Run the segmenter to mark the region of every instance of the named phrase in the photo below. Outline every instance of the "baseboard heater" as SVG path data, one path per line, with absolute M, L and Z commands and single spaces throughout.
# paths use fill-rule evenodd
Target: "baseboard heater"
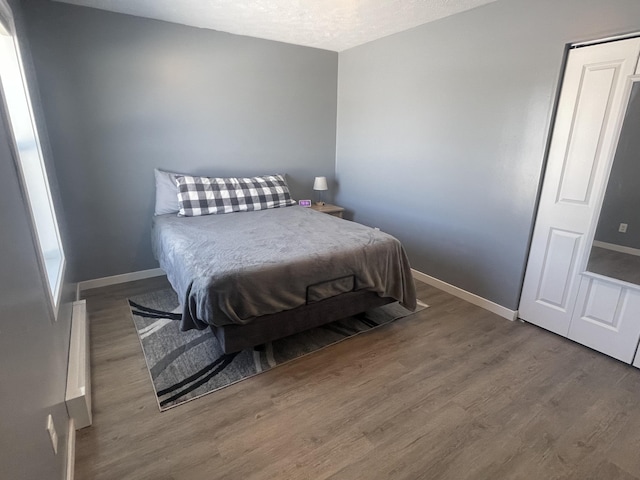
M 66 393 L 65 400 L 69 416 L 73 419 L 76 429 L 81 429 L 92 424 L 91 397 L 90 362 L 89 345 L 89 327 L 85 300 L 73 302 L 70 346 Z

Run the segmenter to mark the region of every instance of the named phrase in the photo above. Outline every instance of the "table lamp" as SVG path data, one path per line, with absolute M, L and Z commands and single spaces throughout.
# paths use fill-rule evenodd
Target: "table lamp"
M 324 198 L 323 199 L 324 194 L 323 192 L 328 190 L 327 182 L 326 177 L 322 176 L 318 177 L 315 177 L 313 188 L 313 190 L 317 192 L 317 198 L 316 205 L 325 205 Z

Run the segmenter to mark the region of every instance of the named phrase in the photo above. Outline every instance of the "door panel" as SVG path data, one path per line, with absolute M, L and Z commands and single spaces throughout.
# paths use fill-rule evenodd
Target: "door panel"
M 582 235 L 551 228 L 547 250 L 547 254 L 545 258 L 536 301 L 566 313 L 567 307 L 568 288 L 576 259 L 576 256 Z
M 627 77 L 634 74 L 640 50 L 640 37 L 571 50 L 568 58 L 554 126 L 545 175 L 519 309 L 520 318 L 567 337 L 579 288 L 580 276 L 586 265 L 592 230 L 599 209 L 607 175 L 607 162 L 611 157 L 617 138 L 615 126 L 624 107 L 623 96 Z
M 619 332 L 619 324 L 620 303 L 623 298 L 623 290 L 621 286 L 613 284 L 607 281 L 591 280 L 588 284 L 585 301 L 580 304 L 584 305 L 582 315 L 575 315 L 575 317 L 588 322 L 594 325 L 602 327 L 614 332 Z M 575 328 L 570 328 L 570 335 Z
M 611 99 L 612 91 L 616 85 L 615 81 L 621 67 L 620 62 L 612 62 L 607 64 L 588 65 L 583 68 L 577 99 L 577 104 L 568 140 L 568 146 L 562 174 L 557 202 L 565 202 L 583 204 L 588 204 L 590 200 L 595 171 L 595 165 L 598 158 L 598 148 L 601 143 L 602 130 L 606 124 L 606 119 Z
M 601 279 L 584 276 L 581 282 L 577 305 L 572 319 L 568 337 L 573 340 L 597 350 L 627 363 L 632 363 L 640 337 L 640 320 L 637 315 L 640 310 L 640 290 L 628 287 L 612 282 L 605 278 Z

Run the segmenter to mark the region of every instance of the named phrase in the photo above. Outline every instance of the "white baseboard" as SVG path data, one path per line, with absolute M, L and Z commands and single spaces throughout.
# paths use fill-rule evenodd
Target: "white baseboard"
M 75 426 L 73 418 L 70 418 L 68 423 L 67 442 L 67 450 L 65 474 L 65 480 L 74 480 L 75 460 L 75 454 L 76 432 Z
M 82 281 L 78 283 L 78 290 L 81 291 L 96 288 L 124 283 L 149 278 L 166 275 L 165 273 L 161 268 L 152 269 L 134 272 L 118 275 Z
M 416 270 L 412 268 L 412 273 L 414 278 L 453 295 L 475 305 L 487 310 L 511 321 L 516 321 L 518 312 L 495 303 L 477 295 Z
M 619 252 L 636 256 L 640 256 L 640 249 L 604 242 L 598 241 L 593 241 L 593 246 L 599 247 L 601 248 Z

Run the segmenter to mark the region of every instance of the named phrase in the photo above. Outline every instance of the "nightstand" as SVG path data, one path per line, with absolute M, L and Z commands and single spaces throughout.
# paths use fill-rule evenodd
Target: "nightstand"
M 314 203 L 310 208 L 317 211 L 341 218 L 343 218 L 343 214 L 344 208 L 332 204 L 318 205 Z

